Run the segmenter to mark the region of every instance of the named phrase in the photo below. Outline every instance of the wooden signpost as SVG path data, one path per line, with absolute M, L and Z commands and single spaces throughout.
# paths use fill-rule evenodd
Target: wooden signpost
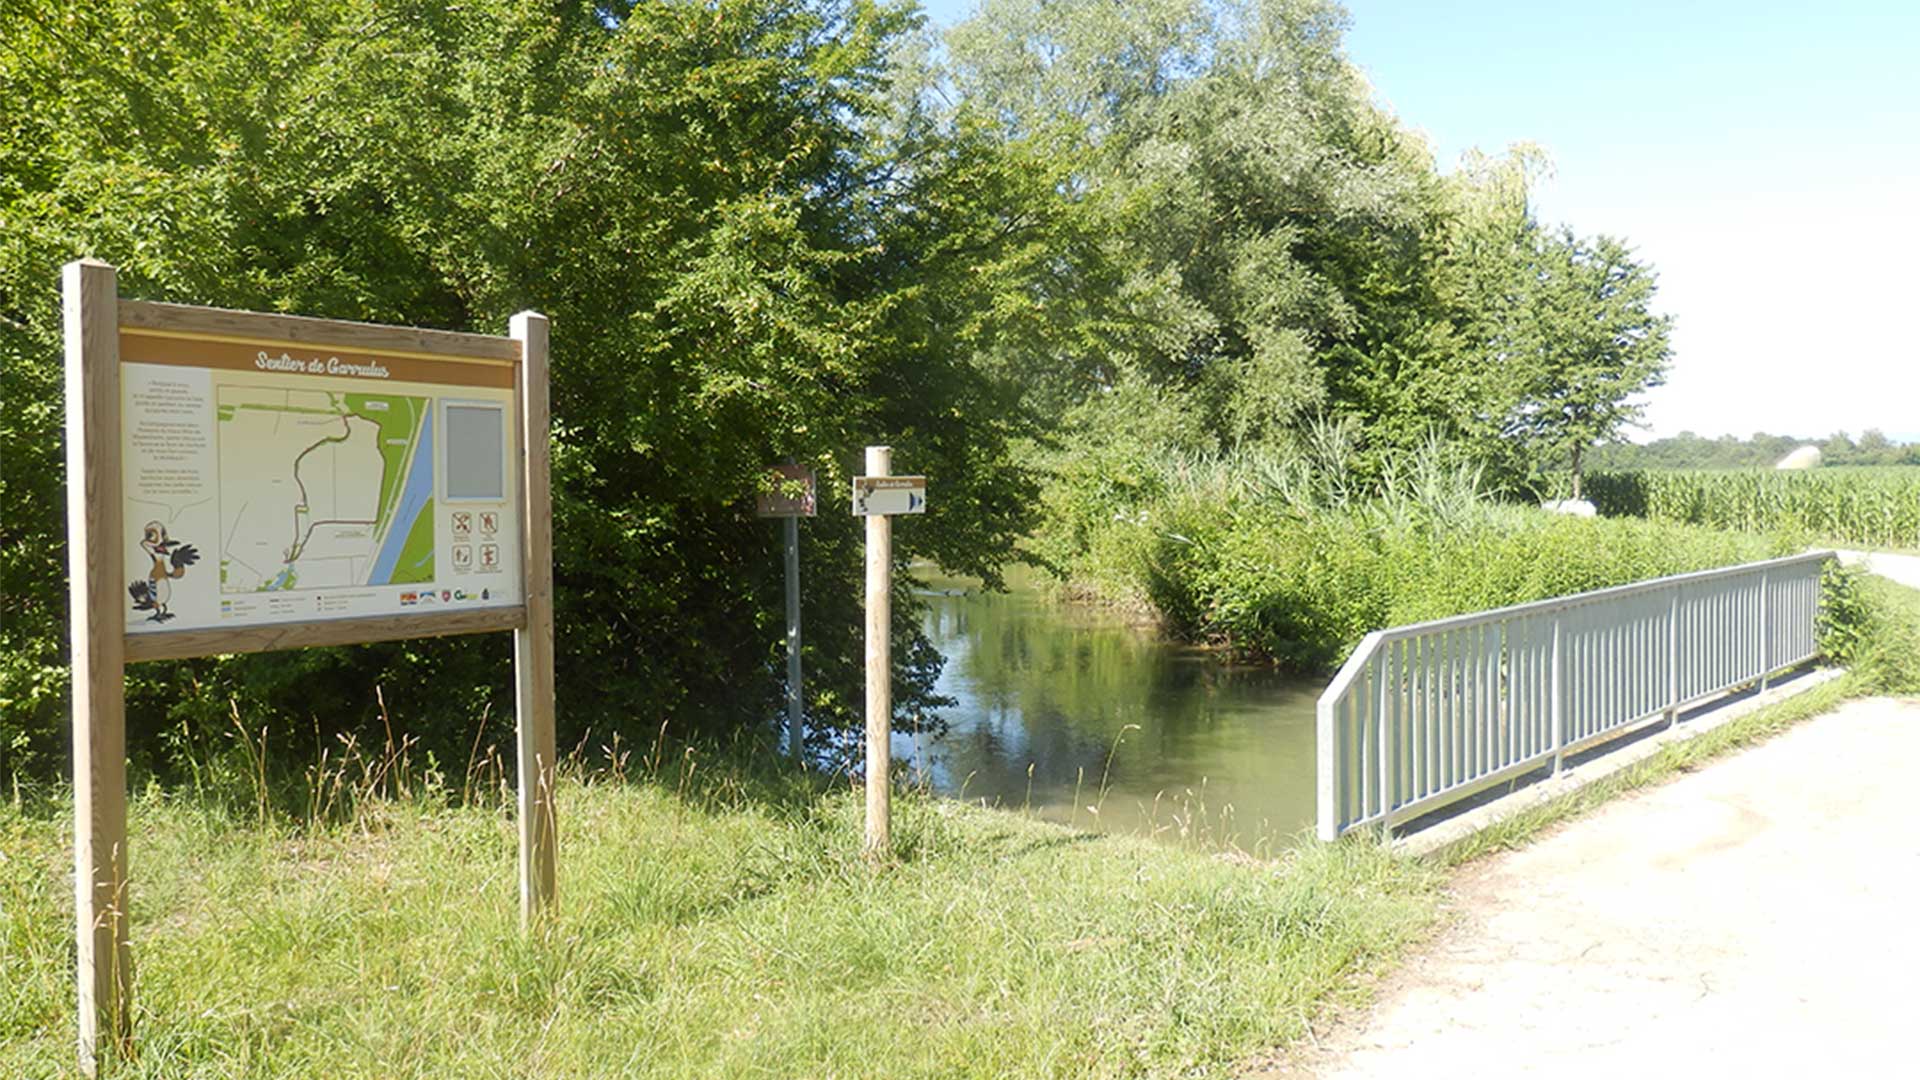
M 784 518 L 785 590 L 787 622 L 786 641 L 788 666 L 786 690 L 787 731 L 790 755 L 804 764 L 804 700 L 802 679 L 799 538 L 799 518 L 816 516 L 816 486 L 814 472 L 805 466 L 786 464 L 774 467 L 771 474 L 772 487 L 758 497 L 757 510 L 758 516 Z
M 130 662 L 503 630 L 514 633 L 519 796 L 519 875 L 523 926 L 555 900 L 553 616 L 546 318 L 530 311 L 513 317 L 508 338 L 119 299 L 113 267 L 86 259 L 63 268 L 73 693 L 78 1026 L 81 1070 L 95 1076 L 102 1060 L 131 1049 L 126 816 L 124 666 Z
M 864 847 L 869 857 L 884 857 L 890 848 L 891 686 L 890 645 L 892 546 L 891 515 L 925 513 L 925 477 L 891 477 L 891 447 L 870 445 L 865 452 L 866 475 L 852 479 L 853 514 L 866 517 L 865 629 L 866 825 Z

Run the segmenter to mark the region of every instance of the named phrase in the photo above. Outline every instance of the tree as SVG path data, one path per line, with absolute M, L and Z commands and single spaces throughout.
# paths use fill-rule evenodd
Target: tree
M 892 442 L 901 465 L 936 477 L 938 527 L 900 529 L 897 554 L 991 575 L 1023 530 L 1033 484 L 1009 448 L 1034 420 L 995 350 L 1027 325 L 1023 298 L 1045 283 L 1028 227 L 1050 223 L 1045 171 L 994 142 L 929 125 L 894 81 L 919 19 L 909 6 L 835 0 L 723 0 L 710 4 L 170 0 L 64 8 L 0 4 L 0 354 L 0 458 L 7 468 L 0 489 L 0 774 L 58 775 L 65 693 L 64 489 L 60 459 L 60 263 L 87 254 L 115 263 L 126 296 L 501 333 L 510 312 L 535 307 L 552 315 L 558 719 L 563 741 L 749 728 L 771 717 L 779 689 L 782 616 L 777 532 L 751 517 L 759 471 L 788 454 L 817 467 L 826 492 L 842 489 L 864 443 Z M 129 747 L 139 767 L 155 763 L 163 734 L 196 741 L 230 726 L 229 707 L 302 749 L 352 730 L 378 737 L 377 687 L 400 727 L 452 763 L 511 725 L 500 640 L 481 636 L 139 666 L 129 676 Z M 806 529 L 809 715 L 814 728 L 856 723 L 861 673 L 858 523 L 825 511 Z M 926 720 L 939 662 L 899 603 L 900 717 Z
M 1099 250 L 1113 287 L 1088 312 L 1087 348 L 1048 358 L 1077 375 L 1082 396 L 1096 395 L 1132 379 L 1166 391 L 1214 438 L 1227 443 L 1283 437 L 1303 418 L 1329 406 L 1326 350 L 1345 341 L 1367 354 L 1396 347 L 1417 352 L 1425 328 L 1403 315 L 1422 285 L 1420 227 L 1437 188 L 1424 149 L 1370 103 L 1368 89 L 1339 51 L 1344 12 L 1321 0 L 1163 0 L 1118 6 L 1101 0 L 989 0 L 979 16 L 949 33 L 953 78 L 967 108 L 990 118 L 1010 141 L 1051 133 L 1080 147 L 1077 172 L 1062 187 L 1100 220 Z
M 1845 430 L 1835 432 L 1820 444 L 1822 463 L 1828 465 L 1848 463 L 1855 457 L 1857 446 Z
M 1637 396 L 1662 383 L 1670 360 L 1671 317 L 1652 313 L 1656 274 L 1619 241 L 1606 235 L 1583 241 L 1565 229 L 1539 235 L 1515 292 L 1503 361 L 1513 394 L 1504 429 L 1540 463 L 1568 461 L 1574 499 L 1581 496 L 1582 456 L 1590 447 L 1619 438 L 1623 428 L 1640 421 L 1645 406 Z
M 1894 464 L 1898 458 L 1898 449 L 1882 430 L 1875 428 L 1869 428 L 1863 432 L 1858 443 L 1858 454 L 1862 464 Z

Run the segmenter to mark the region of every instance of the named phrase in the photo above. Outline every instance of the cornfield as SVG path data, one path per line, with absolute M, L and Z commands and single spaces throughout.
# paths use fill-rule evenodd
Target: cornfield
M 1920 468 L 1896 467 L 1825 468 L 1805 471 L 1646 471 L 1593 474 L 1586 479 L 1585 494 L 1602 514 L 1631 516 L 1752 532 L 1800 531 L 1812 539 L 1877 547 L 1920 548 Z

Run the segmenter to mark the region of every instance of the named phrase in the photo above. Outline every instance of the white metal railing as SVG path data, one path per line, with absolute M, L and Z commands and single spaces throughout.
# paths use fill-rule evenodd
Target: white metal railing
M 1557 774 L 1564 756 L 1661 717 L 1673 721 L 1682 707 L 1813 658 L 1822 567 L 1835 553 L 1822 552 L 1668 578 L 1370 633 L 1317 702 L 1318 832 L 1327 841 L 1358 827 L 1377 825 L 1386 829 L 1549 763 Z

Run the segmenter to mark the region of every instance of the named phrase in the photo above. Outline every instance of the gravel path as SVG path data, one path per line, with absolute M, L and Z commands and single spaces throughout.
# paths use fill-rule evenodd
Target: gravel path
M 1260 1075 L 1341 1077 L 1670 1076 L 1794 1077 L 1908 1075 L 1920 1000 L 1920 832 L 1915 829 L 1913 768 L 1920 759 L 1920 703 L 1879 699 L 1856 702 L 1672 783 L 1621 799 L 1521 849 L 1469 867 L 1455 883 L 1457 922 L 1381 988 L 1373 1012 L 1320 1039 L 1318 1048 Z
M 1867 553 L 1843 550 L 1839 552 L 1842 562 L 1849 565 L 1865 564 L 1870 571 L 1908 587 L 1920 589 L 1920 556 L 1912 556 L 1882 553 Z

